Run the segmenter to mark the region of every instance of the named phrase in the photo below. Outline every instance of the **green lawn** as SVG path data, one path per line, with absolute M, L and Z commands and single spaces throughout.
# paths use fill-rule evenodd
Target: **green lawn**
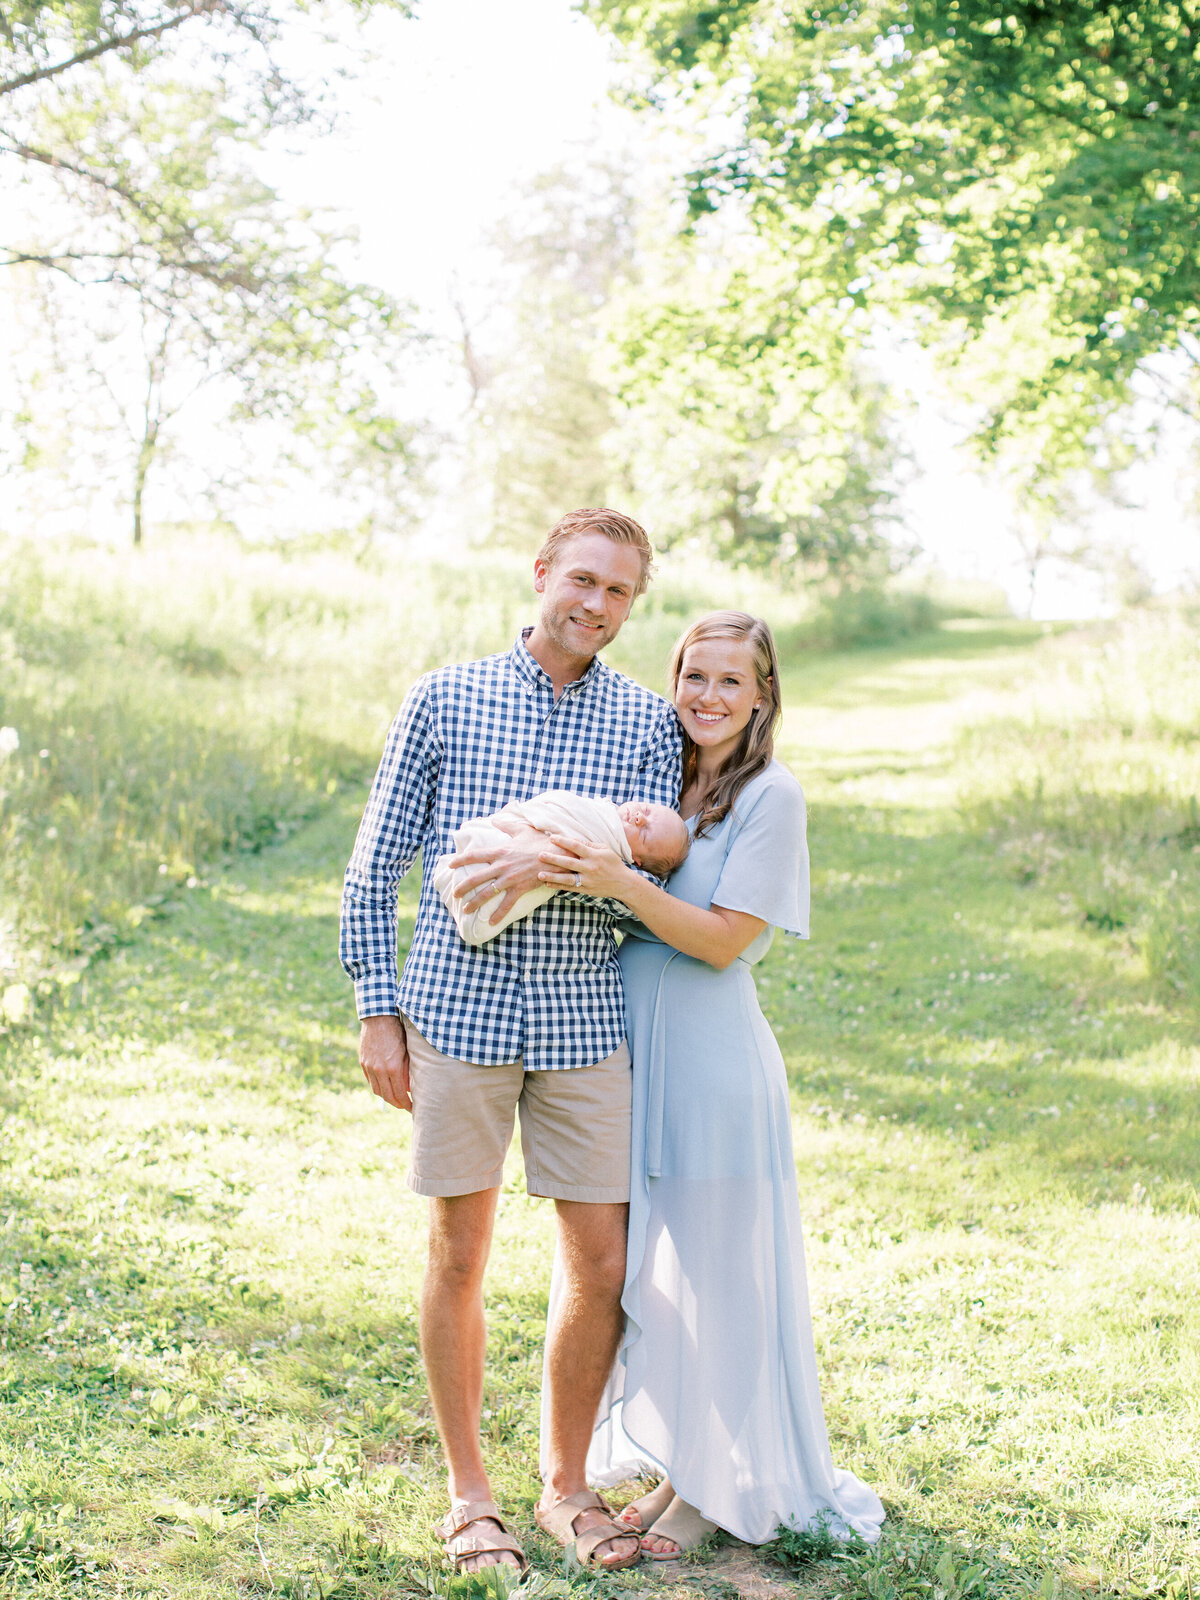
M 962 806 L 961 719 L 994 713 L 1046 653 L 1039 629 L 994 623 L 952 626 L 903 648 L 801 659 L 788 675 L 785 753 L 809 792 L 814 873 L 814 940 L 779 945 L 758 972 L 793 1078 L 797 1164 L 834 1456 L 879 1487 L 891 1515 L 883 1547 L 832 1561 L 817 1541 L 791 1540 L 753 1561 L 728 1545 L 681 1569 L 583 1581 L 531 1530 L 541 1334 L 550 1261 L 551 1208 L 525 1199 L 515 1166 L 503 1194 L 490 1279 L 491 1343 L 486 1423 L 499 1494 L 529 1538 L 541 1592 L 626 1592 L 665 1584 L 718 1599 L 778 1591 L 940 1600 L 1015 1593 L 1191 1596 L 1200 1585 L 1200 1226 L 1197 1014 L 1190 989 L 1162 985 L 1117 920 L 1088 920 L 1063 886 L 1064 857 L 1034 872 L 978 810 Z M 335 960 L 337 893 L 363 795 L 343 788 L 324 812 L 281 844 L 179 892 L 69 992 L 72 1003 L 0 1038 L 0 1522 L 0 1593 L 175 1597 L 412 1595 L 450 1591 L 429 1526 L 445 1507 L 414 1332 L 424 1207 L 405 1187 L 408 1122 L 368 1095 L 357 1067 L 350 993 Z

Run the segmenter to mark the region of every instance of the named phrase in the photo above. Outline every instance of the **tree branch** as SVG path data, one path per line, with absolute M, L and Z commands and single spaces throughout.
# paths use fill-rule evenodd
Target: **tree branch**
M 172 267 L 208 281 L 220 289 L 234 288 L 254 293 L 261 287 L 257 279 L 243 269 L 223 267 L 221 263 L 204 259 L 202 247 L 191 229 L 174 224 L 154 200 L 96 171 L 27 145 L 9 135 L 8 146 L 0 145 L 0 155 L 6 150 L 18 157 L 73 176 L 124 202 L 137 214 L 161 230 L 161 246 L 144 239 L 143 244 L 164 266 Z M 48 264 L 43 257 L 29 254 L 15 259 Z M 69 259 L 66 254 L 60 254 L 55 260 Z M 130 259 L 127 254 L 110 259 Z M 0 265 L 17 264 L 11 260 Z
M 178 14 L 154 24 L 103 40 L 60 62 L 33 70 L 17 77 L 0 82 L 0 97 L 30 85 L 50 79 L 113 50 L 125 48 L 146 39 L 156 39 L 173 30 L 197 15 L 208 14 L 225 9 L 226 0 L 182 0 Z

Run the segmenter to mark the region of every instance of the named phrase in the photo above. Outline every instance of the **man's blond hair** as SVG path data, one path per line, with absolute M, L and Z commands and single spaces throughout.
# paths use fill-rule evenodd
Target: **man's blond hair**
M 644 593 L 651 579 L 653 550 L 645 530 L 629 516 L 609 508 L 579 508 L 565 514 L 547 535 L 536 556 L 549 568 L 553 566 L 563 546 L 576 534 L 601 533 L 617 544 L 626 545 L 636 549 L 641 559 L 641 571 L 634 598 Z

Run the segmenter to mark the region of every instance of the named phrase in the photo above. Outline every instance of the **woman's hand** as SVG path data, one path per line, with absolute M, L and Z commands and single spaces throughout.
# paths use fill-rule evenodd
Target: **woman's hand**
M 488 918 L 491 923 L 499 922 L 523 894 L 540 885 L 541 853 L 546 847 L 546 835 L 526 824 L 513 824 L 510 819 L 501 831 L 509 832 L 512 843 L 502 851 L 496 853 L 481 847 L 452 856 L 449 863 L 453 868 L 470 867 L 477 869 L 465 876 L 454 892 L 466 912 L 472 912 L 500 892 L 505 897 Z
M 541 859 L 547 869 L 539 873 L 540 880 L 557 888 L 575 890 L 595 897 L 622 899 L 632 880 L 638 881 L 637 876 L 616 852 L 606 846 L 581 839 L 550 835 L 551 849 L 543 849 Z

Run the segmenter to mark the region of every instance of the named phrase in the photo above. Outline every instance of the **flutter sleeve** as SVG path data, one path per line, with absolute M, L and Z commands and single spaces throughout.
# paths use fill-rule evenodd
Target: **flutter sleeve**
M 806 807 L 802 789 L 787 770 L 777 764 L 748 786 L 734 803 L 732 838 L 710 903 L 757 917 L 797 938 L 809 938 L 809 859 L 806 838 Z

